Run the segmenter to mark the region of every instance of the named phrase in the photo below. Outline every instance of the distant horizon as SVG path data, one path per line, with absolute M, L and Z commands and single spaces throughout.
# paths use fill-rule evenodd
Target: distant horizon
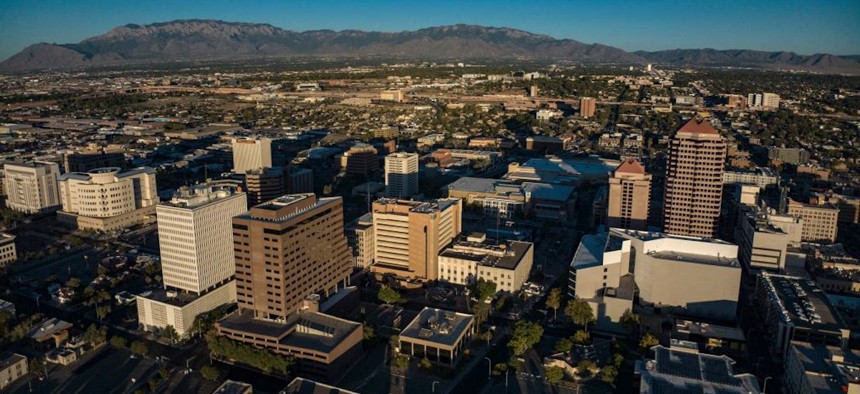
M 860 56 L 860 2 L 845 0 L 823 1 L 784 1 L 768 0 L 754 3 L 731 1 L 720 4 L 697 4 L 693 6 L 660 0 L 647 4 L 626 0 L 609 1 L 599 4 L 584 4 L 577 1 L 538 0 L 525 4 L 510 0 L 457 2 L 442 0 L 425 6 L 420 3 L 383 0 L 367 4 L 348 0 L 293 4 L 274 1 L 257 1 L 240 4 L 219 0 L 204 2 L 192 0 L 180 3 L 156 0 L 144 4 L 89 0 L 70 3 L 54 0 L 36 3 L 24 0 L 9 0 L 0 17 L 0 59 L 5 60 L 29 46 L 40 43 L 71 44 L 106 33 L 116 27 L 128 25 L 147 25 L 184 20 L 216 20 L 234 23 L 268 24 L 282 29 L 300 32 L 316 30 L 354 30 L 392 33 L 461 24 L 515 29 L 562 39 L 612 46 L 629 52 L 683 49 L 748 50 L 772 52 L 793 52 L 801 55 L 828 54 L 843 56 Z

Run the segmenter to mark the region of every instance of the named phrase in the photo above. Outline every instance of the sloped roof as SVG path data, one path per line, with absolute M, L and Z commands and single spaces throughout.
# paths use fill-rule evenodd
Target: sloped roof
M 619 173 L 645 174 L 645 169 L 643 165 L 638 161 L 634 159 L 628 159 L 623 162 L 616 168 L 616 172 Z
M 693 118 L 681 127 L 678 131 L 680 133 L 705 134 L 719 134 L 717 130 L 712 126 L 710 122 L 704 119 Z

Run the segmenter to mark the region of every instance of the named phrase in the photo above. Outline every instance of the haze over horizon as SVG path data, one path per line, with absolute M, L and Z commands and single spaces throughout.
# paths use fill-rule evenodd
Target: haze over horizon
M 104 33 L 117 26 L 129 24 L 146 24 L 184 19 L 215 19 L 235 22 L 266 23 L 285 29 L 299 31 L 324 29 L 339 30 L 349 29 L 392 32 L 459 23 L 514 28 L 562 39 L 567 38 L 589 43 L 601 43 L 629 51 L 644 50 L 649 51 L 682 48 L 747 49 L 769 51 L 791 51 L 801 54 L 829 53 L 836 55 L 860 55 L 860 1 L 777 1 L 680 4 L 663 0 L 644 5 L 635 1 L 611 1 L 596 5 L 573 1 L 535 1 L 527 4 L 513 1 L 478 1 L 462 4 L 451 1 L 434 2 L 432 8 L 418 2 L 379 1 L 370 4 L 352 1 L 302 2 L 297 4 L 272 1 L 256 1 L 249 5 L 223 1 L 189 1 L 178 3 L 161 0 L 144 3 L 117 3 L 101 0 L 85 0 L 71 3 L 54 0 L 36 3 L 27 1 L 12 0 L 5 3 L 0 14 L 0 59 L 6 59 L 29 45 L 41 42 L 64 44 L 73 43 Z

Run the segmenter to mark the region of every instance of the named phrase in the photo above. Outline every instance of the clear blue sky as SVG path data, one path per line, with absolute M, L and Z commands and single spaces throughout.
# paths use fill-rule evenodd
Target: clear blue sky
M 362 1 L 288 0 L 253 1 L 192 0 L 0 0 L 0 59 L 4 59 L 31 44 L 39 42 L 74 43 L 88 37 L 101 34 L 116 26 L 132 23 L 143 24 L 189 18 L 268 23 L 278 27 L 299 31 L 317 29 L 353 29 L 387 31 L 411 30 L 424 27 L 461 23 L 511 27 L 561 38 L 570 38 L 589 43 L 597 42 L 629 50 L 655 50 L 679 48 L 786 50 L 802 53 L 860 54 L 860 0 L 801 0 L 688 1 L 640 0 L 558 1 L 540 0 L 525 1 L 493 0 Z

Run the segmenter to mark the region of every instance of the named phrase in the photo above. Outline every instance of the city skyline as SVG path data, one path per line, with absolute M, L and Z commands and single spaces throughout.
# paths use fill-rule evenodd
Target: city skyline
M 560 39 L 572 39 L 586 43 L 597 43 L 617 47 L 627 51 L 712 48 L 717 49 L 744 49 L 768 51 L 790 51 L 805 55 L 824 53 L 839 55 L 859 55 L 860 45 L 856 37 L 860 36 L 860 4 L 848 1 L 778 3 L 774 1 L 747 3 L 696 4 L 695 8 L 663 1 L 646 4 L 624 1 L 593 5 L 570 1 L 543 1 L 527 5 L 513 1 L 434 4 L 431 10 L 419 3 L 378 2 L 369 4 L 346 1 L 306 4 L 286 4 L 268 1 L 259 1 L 250 6 L 219 2 L 202 4 L 194 1 L 177 4 L 159 1 L 142 4 L 117 4 L 96 0 L 71 4 L 49 1 L 35 7 L 31 2 L 9 1 L 0 17 L 4 32 L 0 40 L 0 59 L 5 59 L 30 45 L 42 42 L 67 44 L 102 34 L 115 27 L 130 24 L 146 24 L 185 19 L 212 19 L 236 22 L 265 23 L 288 30 L 300 31 L 329 29 L 397 32 L 444 25 L 463 24 L 515 28 Z M 686 29 L 691 23 L 696 29 Z

